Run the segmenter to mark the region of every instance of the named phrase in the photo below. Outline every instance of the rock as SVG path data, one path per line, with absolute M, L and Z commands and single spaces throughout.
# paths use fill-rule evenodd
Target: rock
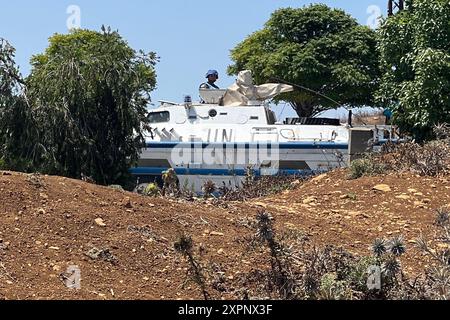
M 45 200 L 49 199 L 48 198 L 48 195 L 44 193 L 40 193 L 40 197 Z
M 123 199 L 122 204 L 125 208 L 129 208 L 129 209 L 133 208 L 132 201 L 131 203 L 131 198 L 129 197 L 127 197 Z
M 374 185 L 373 190 L 384 192 L 391 192 L 392 190 L 389 185 L 384 184 L 380 184 L 375 186 Z
M 103 219 L 101 218 L 97 218 L 96 220 L 95 218 L 95 222 L 98 226 L 102 227 L 106 227 L 106 224 L 105 224 Z
M 419 201 L 415 201 L 414 204 L 414 206 L 420 208 L 424 208 L 425 206 L 423 202 Z
M 3 239 L 0 239 L 0 251 L 3 250 L 7 250 L 10 244 L 10 242 L 5 242 L 4 244 Z
M 405 194 L 402 194 L 395 197 L 398 199 L 407 200 L 411 199 L 411 197 Z
M 218 250 L 217 253 L 220 255 L 224 253 L 224 248 L 223 250 L 222 248 Z
M 372 217 L 368 214 L 363 212 L 353 211 L 351 211 L 348 213 L 356 217 L 367 219 L 371 218 Z
M 119 191 L 123 192 L 125 191 L 122 186 L 118 185 L 110 185 L 109 188 Z
M 224 233 L 213 231 L 209 233 L 211 234 L 209 235 L 214 236 L 224 236 Z
M 313 182 L 319 182 L 323 180 L 323 179 L 327 177 L 327 174 L 324 174 L 320 175 L 311 179 L 310 181 Z
M 41 208 L 40 207 L 37 211 L 38 214 L 45 214 L 46 213 L 45 209 Z
M 295 180 L 297 181 L 293 181 L 291 184 L 292 187 L 295 187 L 301 184 L 301 181 L 299 180 Z
M 413 196 L 420 196 L 418 197 L 423 196 L 423 193 L 419 192 L 417 192 L 413 194 L 415 195 Z
M 432 202 L 432 200 L 427 198 L 425 200 L 424 198 L 422 202 L 425 204 L 428 204 Z
M 101 249 L 94 247 L 84 254 L 94 260 L 100 259 L 106 261 L 107 261 L 113 264 L 116 264 L 118 260 L 117 259 L 110 251 L 111 250 L 107 248 L 105 249 Z
M 416 189 L 410 188 L 408 190 L 409 193 L 413 193 L 413 194 L 418 192 Z
M 303 200 L 303 204 L 309 204 L 313 203 L 317 201 L 316 197 L 310 196 L 312 197 L 309 197 Z
M 60 250 L 60 248 L 55 246 L 52 246 L 47 249 L 54 250 Z
M 267 206 L 267 203 L 259 202 L 255 202 L 254 205 L 257 206 L 264 208 L 267 208 L 268 204 Z

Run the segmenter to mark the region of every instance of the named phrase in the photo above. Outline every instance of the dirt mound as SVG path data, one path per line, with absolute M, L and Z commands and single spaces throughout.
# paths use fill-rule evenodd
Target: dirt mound
M 145 197 L 110 188 L 97 186 L 68 178 L 0 172 L 0 299 L 202 299 L 201 293 L 193 283 L 186 281 L 187 263 L 174 249 L 174 244 L 183 233 L 191 235 L 200 259 L 210 262 L 221 282 L 213 298 L 243 298 L 238 279 L 260 262 L 247 258 L 248 247 L 244 239 L 253 233 L 247 222 L 260 210 L 265 209 L 275 217 L 277 230 L 297 230 L 309 238 L 315 245 L 336 244 L 356 254 L 368 255 L 371 243 L 377 238 L 403 235 L 408 246 L 404 261 L 408 273 L 422 272 L 427 263 L 411 244 L 421 234 L 432 236 L 435 231 L 433 224 L 435 210 L 446 205 L 450 195 L 450 182 L 446 178 L 432 179 L 402 173 L 347 181 L 345 171 L 340 170 L 315 178 L 281 194 L 244 203 L 189 202 L 178 200 Z M 65 283 L 65 272 L 72 266 L 77 266 L 81 272 L 81 290 L 69 290 Z
M 352 253 L 363 255 L 370 254 L 370 247 L 377 238 L 389 239 L 398 236 L 403 236 L 408 250 L 403 260 L 407 270 L 410 274 L 422 272 L 427 265 L 421 254 L 415 247 L 415 241 L 422 235 L 430 240 L 438 231 L 434 224 L 437 210 L 447 206 L 450 195 L 450 181 L 447 177 L 439 178 L 432 178 L 419 176 L 407 173 L 400 174 L 396 173 L 375 177 L 365 177 L 355 180 L 347 180 L 348 174 L 346 170 L 339 170 L 312 179 L 294 190 L 253 202 L 252 207 L 263 207 L 277 217 L 277 222 L 279 227 L 301 228 L 316 242 L 320 244 L 330 244 L 341 246 Z

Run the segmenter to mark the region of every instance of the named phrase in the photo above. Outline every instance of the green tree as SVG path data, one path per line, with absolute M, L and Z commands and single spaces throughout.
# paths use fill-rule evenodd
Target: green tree
M 118 33 L 102 27 L 102 32 L 78 30 L 66 35 L 55 34 L 49 40 L 49 46 L 44 53 L 34 56 L 31 61 L 32 71 L 26 82 L 31 102 L 33 118 L 37 125 L 39 142 L 42 147 L 40 153 L 33 158 L 36 168 L 44 172 L 78 178 L 84 175 L 92 177 L 96 182 L 104 184 L 122 183 L 127 177 L 128 170 L 137 159 L 144 142 L 143 132 L 148 121 L 146 107 L 150 100 L 150 93 L 156 86 L 156 77 L 154 67 L 158 59 L 155 53 L 135 52 Z
M 381 57 L 382 78 L 379 91 L 377 95 L 380 102 L 391 108 L 394 114 L 394 120 L 402 130 L 412 133 L 419 140 L 430 138 L 432 134 L 432 129 L 435 124 L 450 122 L 450 0 L 415 0 L 409 2 L 408 9 L 386 19 L 379 30 L 379 49 Z
M 304 86 L 330 98 L 344 105 L 358 107 L 356 106 L 373 105 L 373 93 L 377 87 L 380 73 L 378 65 L 378 54 L 376 48 L 376 33 L 367 27 L 359 25 L 356 20 L 341 10 L 332 9 L 324 5 L 313 5 L 302 8 L 288 8 L 275 11 L 263 29 L 252 34 L 231 51 L 231 57 L 234 62 L 229 68 L 229 74 L 235 74 L 244 69 L 252 70 L 258 85 L 276 79 L 280 79 Z M 325 110 L 337 107 L 334 102 L 305 90 L 299 90 L 293 93 L 283 95 L 278 99 L 289 102 L 301 117 L 313 116 Z
M 0 168 L 26 171 L 32 166 L 31 159 L 38 146 L 36 142 L 37 133 L 33 125 L 28 100 L 26 96 L 26 88 L 24 85 L 24 81 L 14 60 L 15 56 L 15 49 L 4 39 L 0 39 Z

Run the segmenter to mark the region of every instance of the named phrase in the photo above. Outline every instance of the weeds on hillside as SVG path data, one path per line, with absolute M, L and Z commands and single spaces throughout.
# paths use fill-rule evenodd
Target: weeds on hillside
M 349 168 L 349 179 L 356 179 L 360 178 L 364 176 L 372 176 L 385 173 L 387 169 L 386 165 L 378 160 L 374 155 L 369 154 L 364 157 L 360 159 L 354 160 L 351 164 Z
M 349 178 L 356 179 L 365 176 L 369 176 L 378 174 L 382 174 L 389 171 L 396 172 L 409 171 L 424 176 L 438 176 L 450 173 L 450 126 L 446 124 L 435 126 L 434 131 L 436 140 L 420 144 L 414 141 L 408 141 L 400 143 L 389 142 L 383 145 L 381 153 L 377 154 L 367 154 L 364 158 L 353 161 L 350 166 L 349 171 Z
M 197 284 L 200 288 L 203 296 L 205 300 L 209 300 L 210 296 L 207 290 L 207 283 L 206 278 L 203 272 L 203 268 L 200 262 L 199 263 L 194 255 L 193 248 L 193 242 L 192 238 L 185 235 L 182 235 L 174 245 L 175 250 L 182 255 L 187 261 L 189 265 L 189 269 L 188 272 L 193 282 Z
M 449 220 L 450 213 L 447 208 L 442 208 L 437 211 L 435 225 L 439 227 L 440 231 L 435 240 L 428 241 L 423 237 L 417 240 L 417 246 L 424 254 L 432 259 L 433 263 L 431 267 L 426 272 L 426 294 L 428 299 L 435 299 L 446 300 L 450 299 L 450 218 Z
M 271 268 L 267 275 L 268 286 L 269 292 L 275 290 L 280 298 L 284 300 L 290 300 L 296 297 L 295 296 L 297 282 L 292 270 L 292 263 L 290 253 L 286 247 L 277 239 L 275 230 L 273 224 L 273 218 L 268 212 L 260 211 L 256 217 L 257 223 L 256 228 L 256 232 L 253 239 L 254 243 L 267 246 L 270 252 L 270 264 Z
M 162 187 L 156 182 L 145 184 L 139 184 L 135 187 L 134 192 L 145 196 L 156 197 L 164 197 L 171 198 L 184 199 L 190 201 L 194 200 L 195 194 L 193 191 L 193 185 L 190 189 L 188 186 L 188 182 L 186 181 L 183 187 L 180 186 L 177 174 L 174 169 L 170 169 L 162 173 Z
M 373 246 L 373 255 L 360 258 L 354 256 L 343 249 L 328 245 L 323 248 L 311 247 L 304 236 L 294 238 L 283 235 L 278 235 L 274 227 L 274 219 L 268 212 L 259 212 L 256 219 L 256 223 L 252 224 L 255 232 L 252 238 L 248 240 L 251 247 L 262 246 L 267 249 L 261 251 L 263 256 L 267 255 L 267 263 L 268 269 L 254 269 L 247 275 L 242 283 L 243 291 L 250 297 L 264 297 L 270 299 L 321 299 L 325 300 L 374 299 L 382 299 L 402 297 L 413 297 L 414 293 L 403 274 L 400 259 L 405 252 L 405 246 L 401 237 L 388 240 L 377 240 Z M 372 279 L 378 286 L 370 285 Z M 371 274 L 371 270 L 376 272 Z
M 161 191 L 157 184 L 155 183 L 150 183 L 143 189 L 142 194 L 147 196 L 154 197 L 161 195 Z
M 437 176 L 449 173 L 450 171 L 450 143 L 446 140 L 438 140 L 434 141 L 428 142 L 423 145 L 413 142 L 407 142 L 397 145 L 391 144 L 384 146 L 384 154 L 378 159 L 381 161 L 391 170 L 398 171 L 410 171 L 425 176 Z
M 247 172 L 244 180 L 241 186 L 234 186 L 223 184 L 218 190 L 220 195 L 220 199 L 227 201 L 245 201 L 249 199 L 254 199 L 278 193 L 288 190 L 292 190 L 297 185 L 301 183 L 301 177 L 295 176 L 267 176 L 255 177 L 253 169 L 247 167 Z
M 178 180 L 175 170 L 171 168 L 166 171 L 165 170 L 162 174 L 163 185 L 162 190 L 162 196 L 170 195 L 174 195 L 178 193 L 179 189 Z
M 204 184 L 202 188 L 203 194 L 204 194 L 204 198 L 207 199 L 211 197 L 217 189 L 216 186 L 213 181 L 209 180 L 207 180 Z
M 204 199 L 205 200 L 214 197 L 216 202 L 231 201 L 244 201 L 251 199 L 262 197 L 292 189 L 302 183 L 302 178 L 297 176 L 268 176 L 256 177 L 252 169 L 248 168 L 244 180 L 240 186 L 222 183 L 224 184 L 218 188 L 212 180 L 208 180 L 202 185 L 203 196 L 201 199 L 195 194 L 193 186 L 189 187 L 187 180 L 184 186 L 180 186 L 175 171 L 171 169 L 163 173 L 163 185 L 161 189 L 156 183 L 152 183 L 145 185 L 141 185 L 134 190 L 140 194 L 155 197 L 160 196 L 165 197 L 169 197 L 191 201 Z
M 45 183 L 42 178 L 42 176 L 38 173 L 32 173 L 27 176 L 26 181 L 31 185 L 37 188 L 41 188 L 45 187 Z
M 260 211 L 255 218 L 244 225 L 254 233 L 243 242 L 246 246 L 245 260 L 255 261 L 254 267 L 239 276 L 232 285 L 227 280 L 224 269 L 217 263 L 202 264 L 195 255 L 192 238 L 182 235 L 175 244 L 176 251 L 183 255 L 189 265 L 188 273 L 189 279 L 198 285 L 205 300 L 211 298 L 210 292 L 227 293 L 234 292 L 235 296 L 245 299 L 314 300 L 406 300 L 429 299 L 450 299 L 450 210 L 442 209 L 437 212 L 435 224 L 442 230 L 438 237 L 432 241 L 421 239 L 417 240 L 417 247 L 426 255 L 432 257 L 433 263 L 426 273 L 410 280 L 403 271 L 401 260 L 407 249 L 402 237 L 375 240 L 372 246 L 370 255 L 358 257 L 341 248 L 329 245 L 321 248 L 311 245 L 307 236 L 300 231 L 294 232 L 278 233 L 275 227 L 275 218 L 267 211 Z

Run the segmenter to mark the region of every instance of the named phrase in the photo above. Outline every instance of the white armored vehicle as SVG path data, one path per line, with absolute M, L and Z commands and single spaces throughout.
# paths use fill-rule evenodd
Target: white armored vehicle
M 269 107 L 267 101 L 280 93 L 292 91 L 293 87 L 281 84 L 253 85 L 250 71 L 245 71 L 240 73 L 237 83 L 226 90 L 200 90 L 201 102 L 193 103 L 189 97 L 181 104 L 162 102 L 160 107 L 151 111 L 149 115 L 151 130 L 147 133 L 146 146 L 142 153 L 138 166 L 130 171 L 143 183 L 159 180 L 163 172 L 171 168 L 175 170 L 180 186 L 199 192 L 206 181 L 213 181 L 217 187 L 225 186 L 238 187 L 250 168 L 255 175 L 310 175 L 347 165 L 352 154 L 367 145 L 366 141 L 378 135 L 371 129 L 358 130 L 356 135 L 348 125 L 341 125 L 338 119 L 291 119 L 282 123 L 278 123 L 274 113 Z M 352 134 L 354 142 L 352 147 L 350 142 Z

